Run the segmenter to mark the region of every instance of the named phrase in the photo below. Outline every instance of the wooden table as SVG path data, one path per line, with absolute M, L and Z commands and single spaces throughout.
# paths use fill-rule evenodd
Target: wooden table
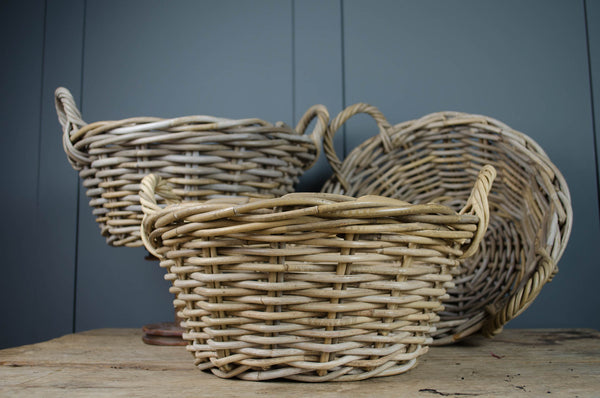
M 99 329 L 65 336 L 42 343 L 0 350 L 0 396 L 54 397 L 75 396 L 115 396 L 210 397 L 253 397 L 262 396 L 295 397 L 303 396 L 322 397 L 447 397 L 491 396 L 496 397 L 520 396 L 581 397 L 600 396 L 600 332 L 587 329 L 525 330 L 507 330 L 492 340 L 476 336 L 456 345 L 444 347 L 434 347 L 420 361 L 418 366 L 405 374 L 356 382 L 319 383 L 315 384 L 282 381 L 254 382 L 221 379 L 195 369 L 192 356 L 182 347 L 165 347 L 145 345 L 141 340 L 141 331 L 132 329 Z

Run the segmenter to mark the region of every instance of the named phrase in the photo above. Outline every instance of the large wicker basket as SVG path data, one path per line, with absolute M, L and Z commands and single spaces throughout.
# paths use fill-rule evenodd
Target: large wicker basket
M 227 195 L 232 195 L 262 198 L 280 196 L 293 191 L 300 175 L 315 162 L 329 118 L 326 108 L 321 105 L 312 106 L 302 118 L 294 130 L 280 122 L 274 124 L 258 119 L 235 120 L 209 116 L 191 116 L 168 119 L 152 117 L 138 117 L 115 121 L 101 121 L 89 124 L 84 122 L 70 92 L 64 88 L 58 88 L 55 94 L 57 114 L 63 129 L 63 146 L 70 162 L 75 169 L 80 170 L 80 175 L 96 219 L 108 244 L 115 246 L 141 246 L 139 227 L 143 216 L 138 197 L 140 180 L 148 173 L 158 173 L 172 184 L 177 195 L 187 200 L 202 200 Z M 317 120 L 315 129 L 310 136 L 302 134 L 315 116 Z
M 144 177 L 140 194 L 146 215 L 142 225 L 142 235 L 147 249 L 162 259 L 161 266 L 167 269 L 183 326 L 187 331 L 184 336 L 199 368 L 209 369 L 219 377 L 255 380 L 285 378 L 303 381 L 349 381 L 401 373 L 413 367 L 418 357 L 427 351 L 447 287 L 452 285 L 450 270 L 458 265 L 458 258 L 473 255 L 484 234 L 488 218 L 487 196 L 495 174 L 494 167 L 486 166 L 482 170 L 464 209 L 459 213 L 441 204 L 413 205 L 403 201 L 377 196 L 355 198 L 339 195 L 311 193 L 295 193 L 271 199 L 227 198 L 170 205 L 163 209 L 156 204 L 156 192 L 172 198 L 168 185 L 156 175 Z
M 451 289 L 435 333 L 435 344 L 450 343 L 480 330 L 489 336 L 499 332 L 504 324 L 524 311 L 558 270 L 556 265 L 564 251 L 571 231 L 572 215 L 569 191 L 564 178 L 539 145 L 529 137 L 490 117 L 454 112 L 433 113 L 418 119 L 391 126 L 375 107 L 365 104 L 356 104 L 342 111 L 331 123 L 324 141 L 325 152 L 335 173 L 321 191 L 355 196 L 371 194 L 397 198 L 415 203 L 439 202 L 459 209 L 469 197 L 469 190 L 482 164 L 492 164 L 499 174 L 490 196 L 490 226 L 477 255 L 466 260 L 453 270 L 456 287 Z M 333 148 L 333 135 L 352 115 L 366 113 L 374 117 L 380 133 L 357 146 L 341 163 Z

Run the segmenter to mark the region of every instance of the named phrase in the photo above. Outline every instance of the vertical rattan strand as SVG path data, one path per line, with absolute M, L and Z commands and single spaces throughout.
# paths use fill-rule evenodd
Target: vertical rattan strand
M 196 300 L 191 300 L 187 299 L 185 302 L 185 309 L 187 309 L 190 316 L 185 316 L 185 311 L 182 311 L 180 316 L 179 311 L 177 315 L 187 323 L 191 322 L 194 333 L 193 344 L 198 343 L 198 336 L 202 335 L 204 336 L 200 344 L 207 344 L 207 338 L 202 326 L 198 324 L 198 318 L 194 322 L 193 314 L 198 310 L 196 306 Z M 186 266 L 186 261 L 187 257 L 178 257 L 176 264 L 186 268 L 186 271 L 177 276 L 183 281 L 192 279 L 191 276 L 193 269 L 187 270 L 189 265 Z M 198 351 L 194 349 L 195 365 L 200 369 L 204 369 L 210 366 L 211 362 L 210 359 L 205 356 L 197 356 Z M 208 253 L 207 248 L 202 249 L 204 256 Z M 188 331 L 191 326 L 187 326 Z M 203 299 L 209 300 L 207 297 Z M 188 347 L 190 343 L 188 340 Z
M 336 268 L 336 275 L 346 275 L 348 267 L 348 263 L 343 262 L 339 262 Z M 340 253 L 342 256 L 349 255 L 353 254 L 353 248 L 345 247 L 340 249 Z M 320 363 L 327 363 L 330 359 L 330 353 L 325 352 L 321 354 Z M 344 283 L 335 283 L 333 287 L 334 291 L 344 290 L 345 288 Z M 335 319 L 339 316 L 337 312 L 329 312 L 327 315 L 327 319 Z M 355 235 L 353 234 L 345 234 L 345 241 L 354 241 Z M 316 371 L 319 376 L 323 376 L 327 374 L 327 370 L 324 369 Z M 332 297 L 330 301 L 333 304 L 339 304 L 340 299 L 336 297 Z M 333 339 L 329 337 L 324 338 L 324 344 L 331 344 L 333 341 Z M 325 331 L 333 331 L 337 328 L 334 326 L 327 326 Z
M 278 272 L 268 272 L 268 280 L 269 284 L 280 282 L 280 277 Z M 285 257 L 273 256 L 269 256 L 269 264 L 279 264 L 284 265 Z M 277 312 L 277 306 L 272 304 L 268 304 L 265 309 L 266 313 L 270 313 Z M 281 291 L 270 290 L 266 293 L 270 297 L 277 297 L 281 296 Z M 280 249 L 282 244 L 278 242 L 274 242 L 269 245 L 273 249 Z M 268 325 L 276 325 L 281 321 L 268 319 L 265 323 Z M 278 345 L 264 345 L 263 349 L 276 349 Z M 264 334 L 269 337 L 273 337 L 278 334 L 275 332 L 269 332 Z
M 204 248 L 205 256 L 208 252 L 208 257 L 215 259 L 219 257 L 216 247 Z M 221 273 L 217 264 L 207 265 L 209 275 L 210 274 L 217 275 Z M 229 348 L 222 350 L 217 350 L 217 358 L 227 358 L 230 354 Z M 210 296 L 208 301 L 211 303 L 222 303 L 223 299 L 222 295 Z M 215 289 L 220 289 L 222 284 L 218 281 L 209 282 L 209 286 Z M 227 316 L 224 311 L 220 310 L 213 313 L 220 319 L 225 319 Z M 229 337 L 223 336 L 216 336 L 214 337 L 217 341 L 224 342 Z M 221 367 L 227 372 L 231 371 L 232 369 L 230 364 L 226 364 Z M 227 329 L 227 325 L 220 324 L 218 328 L 223 330 Z
M 408 268 L 412 267 L 413 260 L 414 256 L 410 255 L 405 255 L 400 266 L 402 268 Z M 398 273 L 396 277 L 396 282 L 402 282 L 407 280 L 406 274 Z M 398 309 L 398 304 L 394 303 L 387 304 L 388 309 L 392 311 Z M 391 293 L 391 297 L 399 297 L 401 293 L 397 290 L 393 290 Z M 389 335 L 389 330 L 384 329 L 379 332 L 380 335 L 385 336 Z M 409 249 L 414 249 L 418 248 L 418 245 L 414 243 L 409 243 L 408 246 Z M 383 319 L 383 323 L 390 323 L 393 321 L 391 317 L 387 317 Z M 379 349 L 382 348 L 384 343 L 380 342 L 375 343 L 375 347 Z M 404 352 L 409 352 L 410 347 L 406 347 Z M 377 357 L 373 357 L 370 359 L 377 359 Z M 427 309 L 423 310 L 427 312 Z

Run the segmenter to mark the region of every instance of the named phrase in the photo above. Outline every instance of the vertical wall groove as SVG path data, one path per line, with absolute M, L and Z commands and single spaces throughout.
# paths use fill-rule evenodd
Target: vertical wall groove
M 43 117 L 44 79 L 45 63 L 46 49 L 47 11 L 48 7 L 47 0 L 45 0 L 44 3 L 42 33 L 43 31 L 42 44 L 41 65 L 40 72 L 41 76 L 40 81 L 39 108 L 39 113 L 38 136 L 37 138 L 38 144 L 36 161 L 37 161 L 35 197 L 35 202 L 36 220 L 33 221 L 37 223 L 37 219 L 39 215 L 40 193 L 41 158 L 42 144 L 42 132 L 43 126 L 42 115 Z
M 296 123 L 311 105 L 324 104 L 328 109 L 332 118 L 341 110 L 342 83 L 340 49 L 341 45 L 340 24 L 340 0 L 293 0 L 294 25 L 293 40 L 294 53 L 293 66 L 294 115 Z M 315 165 L 303 174 L 296 189 L 309 192 L 319 191 L 331 172 L 326 156 L 322 153 Z M 336 150 L 341 158 L 343 152 L 341 131 L 336 137 Z
M 594 89 L 590 42 L 590 36 L 588 20 L 587 4 L 587 0 L 583 0 L 584 19 L 586 43 L 588 75 L 590 94 L 592 130 L 594 151 L 594 156 L 596 168 L 596 189 L 599 212 L 600 215 L 600 177 L 599 166 L 600 168 L 597 141 L 596 121 L 595 106 Z
M 340 14 L 341 44 L 341 71 L 342 105 L 342 109 L 346 109 L 346 84 L 345 61 L 345 46 L 344 23 L 344 0 L 340 0 Z M 345 159 L 348 152 L 347 148 L 346 127 L 346 122 L 342 127 L 343 149 L 343 159 Z
M 295 32 L 296 28 L 295 23 L 295 0 L 291 0 L 291 54 L 291 60 L 292 68 L 291 66 L 292 94 L 292 126 L 296 126 L 296 45 Z
M 74 334 L 77 330 L 76 326 L 77 316 L 78 275 L 79 255 L 79 237 L 80 215 L 81 200 L 80 199 L 80 182 L 78 177 L 75 183 L 77 183 L 76 192 L 75 237 L 74 260 L 73 297 L 73 316 L 72 331 Z M 81 60 L 80 86 L 79 101 L 79 109 L 83 112 L 84 71 L 86 32 L 87 6 L 87 0 L 84 0 L 83 7 L 82 37 Z

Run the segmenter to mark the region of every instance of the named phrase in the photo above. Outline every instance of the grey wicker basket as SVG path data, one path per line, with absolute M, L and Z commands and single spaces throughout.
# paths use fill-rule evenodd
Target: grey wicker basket
M 397 198 L 415 203 L 441 202 L 457 209 L 464 205 L 481 164 L 492 164 L 499 173 L 489 197 L 490 207 L 489 227 L 477 255 L 466 260 L 453 271 L 456 287 L 448 291 L 450 297 L 444 301 L 445 310 L 440 312 L 441 319 L 434 334 L 436 345 L 454 342 L 480 330 L 488 336 L 499 332 L 504 324 L 522 313 L 533 301 L 558 270 L 557 264 L 565 249 L 570 235 L 573 218 L 569 191 L 565 179 L 540 146 L 531 138 L 490 117 L 457 112 L 439 112 L 392 126 L 378 109 L 368 104 L 359 103 L 348 107 L 332 120 L 324 140 L 324 149 L 334 172 L 321 191 L 355 196 L 371 194 Z M 365 112 L 375 118 L 378 133 L 351 151 L 342 163 L 333 149 L 333 135 L 351 116 Z
M 315 105 L 308 110 L 294 129 L 280 122 L 274 124 L 255 118 L 238 120 L 209 116 L 189 116 L 167 119 L 152 117 L 137 117 L 114 121 L 100 121 L 88 124 L 84 122 L 71 94 L 66 88 L 58 88 L 54 94 L 58 117 L 63 129 L 63 146 L 71 164 L 79 172 L 96 219 L 108 244 L 115 246 L 141 246 L 139 227 L 143 216 L 138 195 L 141 180 L 146 174 L 155 173 L 165 178 L 174 188 L 173 193 L 186 200 L 201 200 L 225 196 L 242 196 L 260 198 L 280 196 L 294 191 L 294 186 L 304 171 L 313 165 L 319 154 L 323 134 L 329 121 L 327 109 L 321 105 Z M 314 117 L 318 120 L 311 135 L 303 134 Z

